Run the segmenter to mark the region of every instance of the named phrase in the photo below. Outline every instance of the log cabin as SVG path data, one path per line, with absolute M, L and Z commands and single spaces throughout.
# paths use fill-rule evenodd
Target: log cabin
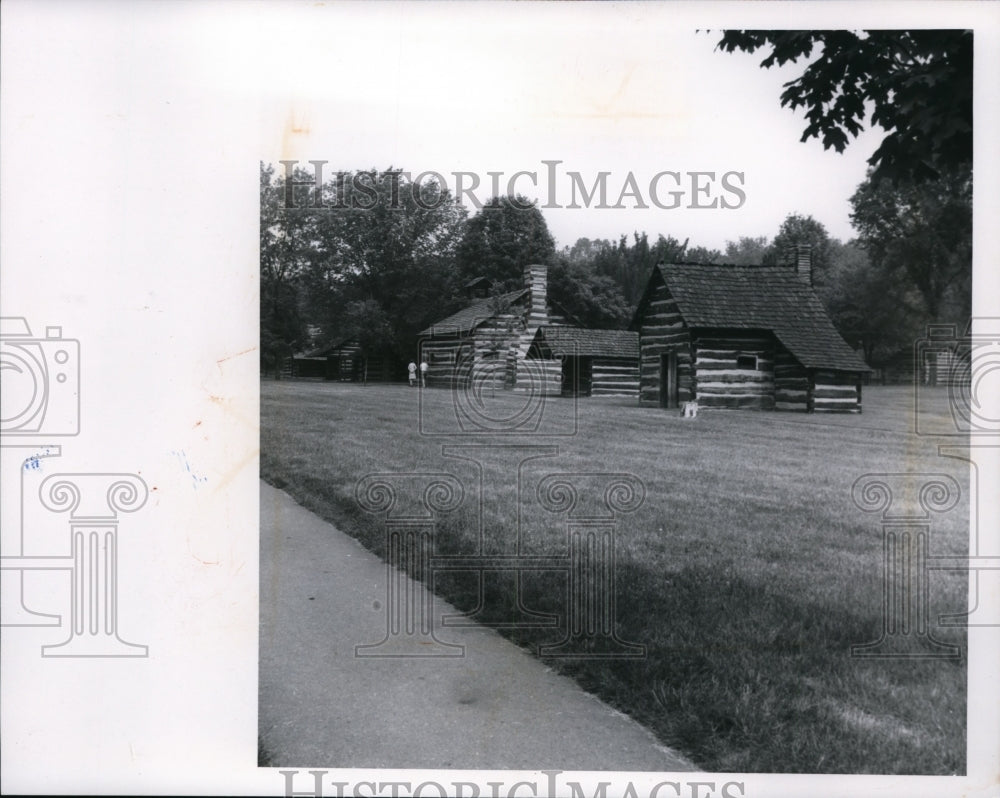
M 863 380 L 870 369 L 837 332 L 812 286 L 812 260 L 810 247 L 797 247 L 790 266 L 746 266 L 691 264 L 659 264 L 654 268 L 631 324 L 640 341 L 640 402 L 671 408 L 688 401 L 697 401 L 699 408 L 748 408 L 770 410 L 861 413 Z
M 461 310 L 431 325 L 419 333 L 418 348 L 422 359 L 428 364 L 427 383 L 428 387 L 467 387 L 473 384 L 491 384 L 497 388 L 539 392 L 545 395 L 558 395 L 561 391 L 562 375 L 559 361 L 526 358 L 539 327 L 565 325 L 571 322 L 570 317 L 550 301 L 547 295 L 547 266 L 533 263 L 524 268 L 524 286 L 517 290 L 488 297 L 487 281 L 481 277 L 466 284 L 468 299 L 475 300 Z
M 563 326 L 543 326 L 538 329 L 526 356 L 531 359 L 558 360 L 561 364 L 561 395 L 566 396 L 618 396 L 636 399 L 639 391 L 639 336 L 635 331 L 591 329 Z
M 391 355 L 384 353 L 373 353 L 365 360 L 362 354 L 359 342 L 355 339 L 346 339 L 325 347 L 294 357 L 294 376 L 302 378 L 317 377 L 332 381 L 369 382 L 384 382 L 399 381 L 404 371 Z

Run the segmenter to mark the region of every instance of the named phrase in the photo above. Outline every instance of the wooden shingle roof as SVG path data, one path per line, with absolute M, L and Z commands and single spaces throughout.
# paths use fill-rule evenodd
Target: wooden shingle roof
M 556 357 L 571 356 L 622 358 L 639 359 L 639 340 L 638 333 L 627 330 L 607 330 L 560 326 L 541 326 L 534 339 L 535 344 L 544 344 Z
M 656 267 L 678 305 L 685 323 L 690 327 L 733 328 L 771 331 L 788 351 L 805 367 L 857 371 L 871 371 L 859 355 L 850 348 L 835 328 L 814 290 L 792 269 L 786 266 L 745 266 L 690 264 L 662 264 Z
M 529 288 L 525 288 L 493 297 L 482 299 L 435 323 L 420 332 L 420 336 L 448 335 L 465 334 L 470 332 L 487 320 L 496 315 L 492 309 L 497 302 L 513 303 L 519 300 L 530 292 Z

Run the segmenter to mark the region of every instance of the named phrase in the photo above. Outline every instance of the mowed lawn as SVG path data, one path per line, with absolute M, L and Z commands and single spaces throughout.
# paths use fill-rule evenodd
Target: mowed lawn
M 938 626 L 938 615 L 967 609 L 967 576 L 961 572 L 930 572 L 930 630 L 936 639 L 961 647 L 961 660 L 851 658 L 850 646 L 877 640 L 882 627 L 883 543 L 879 514 L 863 513 L 851 499 L 851 485 L 865 473 L 950 474 L 963 489 L 957 507 L 932 519 L 931 554 L 965 554 L 968 544 L 968 464 L 936 453 L 939 440 L 913 434 L 911 387 L 866 387 L 861 416 L 830 416 L 748 411 L 704 411 L 692 421 L 675 412 L 615 399 L 548 400 L 545 409 L 570 436 L 435 436 L 420 430 L 463 432 L 455 422 L 454 398 L 449 391 L 386 385 L 263 381 L 261 385 L 261 476 L 378 553 L 385 553 L 383 520 L 362 510 L 355 497 L 356 482 L 371 472 L 451 472 L 467 486 L 466 502 L 438 523 L 437 553 L 473 553 L 481 544 L 474 466 L 466 460 L 444 456 L 442 444 L 558 445 L 558 455 L 532 460 L 523 467 L 520 501 L 514 449 L 479 450 L 473 457 L 483 462 L 482 543 L 486 551 L 511 551 L 520 506 L 522 552 L 547 555 L 566 551 L 565 519 L 542 511 L 533 488 L 546 473 L 632 473 L 641 479 L 647 495 L 640 509 L 617 520 L 617 628 L 620 639 L 646 645 L 646 657 L 632 660 L 546 659 L 593 693 L 647 725 L 660 739 L 711 771 L 917 774 L 959 774 L 965 771 L 966 670 L 964 629 Z M 522 602 L 532 610 L 565 616 L 566 577 L 556 572 L 534 572 L 523 579 Z M 433 587 L 464 611 L 475 608 L 479 587 L 474 574 L 436 575 Z M 484 620 L 500 627 L 517 619 L 516 598 L 510 591 L 492 603 Z M 560 630 L 501 630 L 530 649 L 561 639 Z M 931 421 L 943 430 L 950 425 L 946 392 L 929 394 Z M 515 411 L 525 398 L 498 392 L 489 412 Z

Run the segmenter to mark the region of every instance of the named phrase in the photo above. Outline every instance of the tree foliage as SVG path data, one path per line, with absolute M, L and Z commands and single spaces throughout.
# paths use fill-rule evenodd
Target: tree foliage
M 826 307 L 839 332 L 850 345 L 860 349 L 867 363 L 874 364 L 911 346 L 920 333 L 925 318 L 918 291 L 906 280 L 873 262 L 856 240 L 844 244 L 834 239 L 831 246 L 830 266 L 826 288 L 822 295 Z
M 443 187 L 431 183 L 415 184 L 397 170 L 348 172 L 330 177 L 323 185 L 318 201 L 310 184 L 313 175 L 297 171 L 292 177 L 301 184 L 292 202 L 288 202 L 285 177 L 261 165 L 261 311 L 262 339 L 280 341 L 283 354 L 310 345 L 322 345 L 357 337 L 366 356 L 373 354 L 401 355 L 411 347 L 417 331 L 435 319 L 456 293 L 455 253 L 465 222 L 465 211 Z M 317 336 L 310 342 L 304 334 L 290 335 L 285 320 L 295 309 L 299 321 L 307 317 Z
M 322 256 L 318 264 L 323 276 L 331 277 L 340 300 L 331 307 L 321 326 L 342 336 L 347 331 L 338 328 L 344 302 L 375 302 L 390 321 L 390 333 L 383 339 L 390 350 L 399 352 L 408 346 L 418 330 L 435 319 L 442 305 L 455 291 L 455 254 L 465 224 L 465 209 L 455 202 L 446 188 L 433 183 L 416 184 L 394 169 L 347 174 L 327 183 L 328 205 L 346 205 L 318 214 Z M 341 190 L 339 186 L 351 186 L 361 182 L 365 187 L 363 207 L 352 207 L 356 189 Z M 313 291 L 319 289 L 323 281 L 313 281 Z M 359 174 L 369 176 L 363 181 L 355 180 Z
M 859 233 L 859 241 L 875 265 L 884 269 L 896 279 L 908 282 L 918 291 L 930 321 L 939 321 L 950 315 L 950 321 L 963 321 L 971 310 L 972 182 L 971 172 L 965 170 L 952 170 L 933 181 L 896 183 L 870 175 L 851 198 L 852 222 Z
M 282 180 L 275 179 L 273 167 L 265 167 L 262 163 L 260 175 L 260 311 L 261 340 L 260 347 L 261 368 L 264 373 L 271 371 L 278 377 L 282 362 L 304 346 L 308 338 L 300 291 L 300 279 L 314 256 L 314 238 L 306 220 L 287 216 L 281 212 Z
M 808 124 L 800 140 L 819 139 L 825 148 L 840 152 L 863 130 L 870 111 L 871 122 L 887 132 L 870 161 L 877 178 L 916 181 L 938 178 L 946 169 L 972 165 L 973 75 L 973 32 L 966 30 L 770 31 L 726 30 L 716 46 L 723 51 L 766 52 L 761 67 L 810 61 L 799 77 L 786 83 L 780 99 L 782 107 L 804 108 Z
M 727 241 L 725 253 L 717 262 L 736 265 L 763 264 L 769 256 L 770 241 L 767 236 L 751 237 L 744 236 L 735 241 Z
M 560 253 L 552 262 L 548 274 L 549 295 L 559 306 L 585 327 L 600 329 L 613 329 L 622 327 L 630 317 L 630 308 L 619 285 L 609 276 L 598 273 L 591 262 L 575 261 Z
M 463 282 L 479 277 L 499 282 L 506 292 L 522 285 L 524 267 L 531 264 L 548 262 L 555 253 L 554 241 L 541 212 L 534 203 L 520 195 L 492 197 L 467 223 L 456 253 L 458 270 Z
M 821 294 L 827 283 L 827 273 L 830 267 L 831 248 L 832 242 L 824 225 L 812 217 L 793 213 L 788 215 L 781 225 L 777 234 L 772 241 L 761 262 L 768 265 L 774 265 L 788 262 L 788 254 L 791 248 L 798 245 L 811 245 L 813 284 Z
M 622 327 L 627 324 L 641 297 L 653 268 L 659 262 L 673 262 L 686 259 L 687 241 L 682 243 L 675 238 L 661 235 L 651 244 L 646 233 L 634 232 L 631 243 L 625 235 L 615 243 L 604 240 L 579 239 L 572 247 L 566 247 L 553 262 L 550 272 L 550 295 L 582 324 L 598 328 Z

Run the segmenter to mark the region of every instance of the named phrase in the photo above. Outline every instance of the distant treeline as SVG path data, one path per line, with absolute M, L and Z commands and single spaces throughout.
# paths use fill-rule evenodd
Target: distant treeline
M 965 324 L 971 308 L 971 174 L 963 169 L 917 185 L 867 178 L 851 199 L 857 238 L 846 243 L 829 237 L 823 225 L 811 217 L 790 213 L 774 236 L 744 237 L 727 243 L 725 252 L 691 244 L 689 239 L 660 235 L 652 242 L 644 231 L 614 240 L 582 238 L 558 251 L 540 209 L 522 196 L 494 197 L 472 216 L 440 184 L 410 182 L 396 170 L 366 170 L 364 209 L 344 201 L 344 189 L 358 183 L 350 173 L 329 178 L 317 198 L 311 173 L 293 173 L 297 186 L 287 186 L 283 171 L 260 165 L 261 366 L 267 372 L 291 355 L 354 338 L 365 353 L 410 358 L 417 332 L 468 302 L 463 286 L 475 278 L 486 277 L 497 291 L 520 287 L 524 265 L 543 262 L 549 266 L 549 297 L 582 324 L 595 328 L 627 327 L 653 267 L 660 261 L 777 265 L 791 245 L 809 244 L 813 247 L 815 287 L 843 336 L 872 364 L 912 345 L 929 322 Z

